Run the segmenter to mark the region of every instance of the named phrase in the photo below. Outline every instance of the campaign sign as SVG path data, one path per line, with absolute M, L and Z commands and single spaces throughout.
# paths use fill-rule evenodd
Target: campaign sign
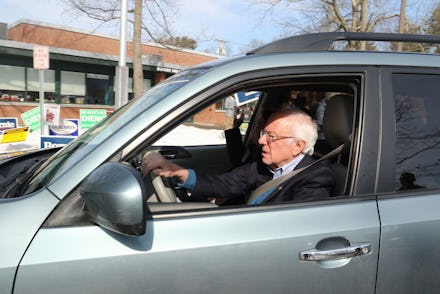
M 255 91 L 250 91 L 248 92 L 238 92 L 236 95 L 237 100 L 238 102 L 238 106 L 252 102 L 258 100 L 260 96 L 261 92 Z
M 18 128 L 5 130 L 3 131 L 3 135 L 1 139 L 1 143 L 10 143 L 17 142 L 26 141 L 29 129 L 29 127 L 21 127 L 23 128 Z
M 29 131 L 32 132 L 36 130 L 40 129 L 40 107 L 36 107 L 32 109 L 21 114 L 21 117 L 26 125 L 30 127 Z
M 59 125 L 50 125 L 49 128 L 49 135 L 52 136 L 72 136 L 77 137 L 79 132 L 78 133 L 79 127 L 79 120 L 77 119 L 66 119 Z
M 76 138 L 75 137 L 69 136 L 42 136 L 40 140 L 40 148 L 44 149 L 49 148 L 62 147 L 66 145 Z
M 17 128 L 17 124 L 18 124 L 17 118 L 11 117 L 8 117 L 4 118 L 0 118 L 0 131 L 2 131 L 8 129 Z
M 60 105 L 58 104 L 45 104 L 44 106 L 45 120 L 45 124 L 50 126 L 51 125 L 59 125 L 60 123 Z
M 80 109 L 80 125 L 81 129 L 86 130 L 92 127 L 107 116 L 107 111 L 104 109 Z

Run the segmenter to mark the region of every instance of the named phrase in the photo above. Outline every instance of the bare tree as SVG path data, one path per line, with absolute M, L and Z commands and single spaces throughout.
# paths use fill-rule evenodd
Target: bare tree
M 142 43 L 142 32 L 144 32 L 147 39 L 156 42 L 165 36 L 172 37 L 172 35 L 168 21 L 168 13 L 173 13 L 173 0 L 134 0 L 134 6 L 128 9 L 130 16 L 128 21 L 133 25 L 132 31 L 133 33 L 133 64 L 134 96 L 138 97 L 143 94 Z M 79 15 L 84 15 L 93 20 L 103 23 L 120 22 L 120 0 L 63 0 L 67 7 L 68 12 Z M 143 18 L 143 11 L 146 11 L 145 18 Z
M 439 35 L 440 35 L 440 3 L 438 3 L 433 9 L 431 14 L 425 22 L 426 29 L 425 29 L 428 34 Z M 440 45 L 436 43 L 435 47 L 435 51 L 436 53 L 440 53 Z
M 167 45 L 177 47 L 183 48 L 194 49 L 197 47 L 197 41 L 189 37 L 185 36 L 179 36 L 175 37 L 171 37 L 163 38 L 158 39 L 158 42 L 163 45 Z
M 399 33 L 405 33 L 406 15 L 406 0 L 401 0 L 400 14 L 399 21 Z M 401 42 L 400 41 L 397 45 L 397 51 L 402 51 L 402 46 L 403 46 Z
M 304 20 L 300 21 L 297 19 L 286 20 L 281 24 L 286 28 L 293 28 L 302 33 L 307 32 L 334 31 L 357 32 L 372 32 L 380 25 L 386 24 L 391 25 L 391 21 L 398 18 L 399 14 L 399 9 L 395 6 L 391 6 L 390 2 L 386 0 L 284 0 L 253 0 L 254 3 L 266 5 L 266 10 L 265 15 L 267 15 L 269 10 L 273 10 L 278 6 L 284 5 L 286 7 L 290 7 L 300 14 Z M 367 48 L 368 44 L 361 42 L 351 42 L 350 47 L 354 49 L 363 49 Z
M 134 15 L 133 38 L 133 72 L 134 94 L 135 98 L 139 97 L 144 93 L 143 84 L 143 76 L 142 53 L 142 41 L 141 37 L 142 27 L 142 0 L 135 0 Z
M 246 45 L 240 48 L 240 54 L 245 54 L 250 51 L 259 47 L 263 46 L 265 43 L 262 41 L 254 38 Z

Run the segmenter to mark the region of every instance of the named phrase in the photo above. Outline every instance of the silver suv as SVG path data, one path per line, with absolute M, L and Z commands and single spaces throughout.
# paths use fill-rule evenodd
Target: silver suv
M 54 150 L 44 150 L 3 161 L 0 167 L 1 182 L 0 217 L 0 293 L 330 293 L 437 293 L 440 286 L 438 276 L 440 233 L 440 56 L 432 54 L 379 52 L 329 51 L 329 46 L 336 40 L 355 40 L 430 43 L 440 43 L 440 37 L 407 35 L 323 33 L 294 37 L 268 44 L 242 57 L 218 60 L 182 71 L 116 111 L 94 128 L 54 154 Z M 263 117 L 285 104 L 303 108 L 315 118 L 320 126 L 320 138 L 313 154 L 317 159 L 337 149 L 331 160 L 337 179 L 332 198 L 325 200 L 247 206 L 246 199 L 218 203 L 182 201 L 186 194 L 171 182 L 141 174 L 141 159 L 145 152 L 154 150 L 180 165 L 211 173 L 221 173 L 258 155 L 256 142 Z M 253 115 L 240 126 L 243 145 L 239 149 L 230 148 L 223 136 L 232 120 L 224 101 L 234 96 L 238 105 Z

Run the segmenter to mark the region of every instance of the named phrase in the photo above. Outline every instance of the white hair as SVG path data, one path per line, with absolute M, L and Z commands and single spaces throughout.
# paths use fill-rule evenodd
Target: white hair
M 318 138 L 318 128 L 317 124 L 309 115 L 302 111 L 297 109 L 282 111 L 272 114 L 281 117 L 293 117 L 295 123 L 292 124 L 292 130 L 291 128 L 292 136 L 298 139 L 304 141 L 306 145 L 302 152 L 304 154 L 313 155 L 314 151 L 314 146 Z
M 309 155 L 313 155 L 314 151 L 314 147 L 316 142 L 318 138 L 318 127 L 316 121 L 312 119 L 309 115 L 303 113 L 301 114 L 296 114 L 299 116 L 303 116 L 301 117 L 305 118 L 300 120 L 300 125 L 295 131 L 295 135 L 297 139 L 304 140 L 306 144 L 306 145 L 302 153 Z

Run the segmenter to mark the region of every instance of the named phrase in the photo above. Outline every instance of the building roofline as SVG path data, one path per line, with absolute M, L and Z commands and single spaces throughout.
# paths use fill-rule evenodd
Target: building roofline
M 119 56 L 100 53 L 97 53 L 86 51 L 70 49 L 49 46 L 49 52 L 54 54 L 71 56 L 76 57 L 81 57 L 91 59 L 95 59 L 115 62 L 117 64 L 119 60 Z M 39 45 L 28 43 L 8 40 L 4 40 L 0 39 L 0 47 L 6 47 L 30 51 L 29 55 L 33 55 L 33 48 Z M 154 66 L 159 68 L 163 71 L 170 72 L 176 72 L 181 70 L 185 68 L 184 66 L 175 64 L 164 63 L 160 61 L 155 63 L 147 62 L 143 62 L 143 65 L 150 66 Z M 127 63 L 132 63 L 132 60 L 127 59 Z
M 28 24 L 57 29 L 89 35 L 116 40 L 120 41 L 118 37 L 103 34 L 99 33 L 95 33 L 84 29 L 80 29 L 71 27 L 42 21 L 34 20 L 26 18 L 21 18 L 8 26 L 8 30 L 17 26 L 21 24 Z M 141 44 L 148 46 L 156 47 L 164 49 L 175 50 L 188 53 L 216 58 L 221 58 L 225 56 L 218 55 L 195 50 L 173 46 L 165 46 L 161 44 L 153 42 L 144 42 Z

